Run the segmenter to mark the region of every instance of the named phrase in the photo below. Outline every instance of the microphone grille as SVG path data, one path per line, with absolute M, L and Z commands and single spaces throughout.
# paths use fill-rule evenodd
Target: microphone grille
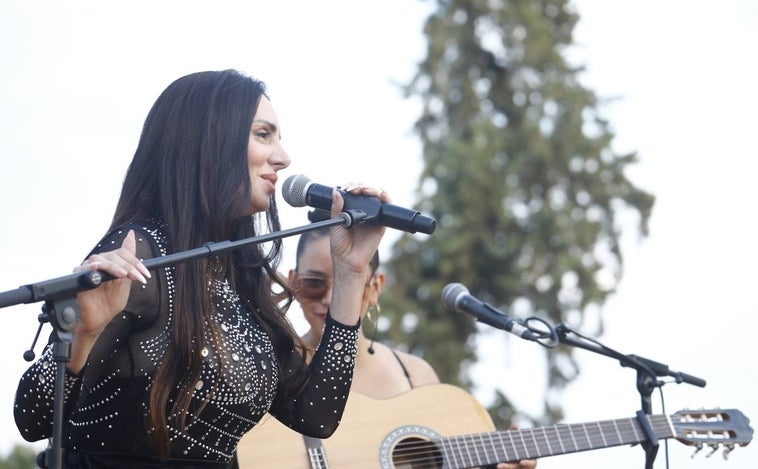
M 282 189 L 282 194 L 285 201 L 290 205 L 294 207 L 302 207 L 306 205 L 305 194 L 306 196 L 306 188 L 310 181 L 308 177 L 301 175 L 292 175 L 285 180 Z
M 443 289 L 441 294 L 441 298 L 444 305 L 448 308 L 452 310 L 457 310 L 457 300 L 461 294 L 468 294 L 468 289 L 463 285 L 459 283 L 448 283 Z

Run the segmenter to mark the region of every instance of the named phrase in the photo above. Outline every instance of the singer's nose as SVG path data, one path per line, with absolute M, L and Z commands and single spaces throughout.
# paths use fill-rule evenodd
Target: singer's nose
M 292 160 L 282 145 L 281 142 L 277 142 L 276 148 L 272 153 L 269 159 L 269 162 L 276 172 L 277 171 L 287 168 L 290 164 Z

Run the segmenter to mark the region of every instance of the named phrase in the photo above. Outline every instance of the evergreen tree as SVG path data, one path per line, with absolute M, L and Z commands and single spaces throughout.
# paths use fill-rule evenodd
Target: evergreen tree
M 382 300 L 392 323 L 382 339 L 429 359 L 443 381 L 471 388 L 467 367 L 475 360 L 473 345 L 477 330 L 469 316 L 449 312 L 440 301 L 441 289 L 450 281 L 466 284 L 472 295 L 518 317 L 538 316 L 553 324 L 565 322 L 578 329 L 587 314 L 598 314 L 621 278 L 623 261 L 619 245 L 621 230 L 620 217 L 633 213 L 638 233 L 645 235 L 654 197 L 631 183 L 623 171 L 636 161 L 636 154 L 617 154 L 611 147 L 614 134 L 601 114 L 599 98 L 578 81 L 582 68 L 569 64 L 566 58 L 578 16 L 567 0 L 438 0 L 436 9 L 426 21 L 427 54 L 406 92 L 421 101 L 424 109 L 414 128 L 422 140 L 424 166 L 419 181 L 417 209 L 436 217 L 439 226 L 433 235 L 405 236 L 392 246 L 392 257 L 386 264 L 388 289 Z M 561 347 L 545 352 L 548 374 L 547 396 L 553 396 L 579 373 L 570 348 Z M 498 426 L 504 427 L 510 418 L 507 396 L 500 394 L 491 410 Z M 546 398 L 542 423 L 555 421 L 563 417 L 559 400 Z

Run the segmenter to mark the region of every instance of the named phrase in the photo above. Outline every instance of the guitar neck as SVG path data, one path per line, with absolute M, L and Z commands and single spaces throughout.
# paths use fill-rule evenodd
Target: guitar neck
M 438 443 L 444 458 L 448 460 L 451 467 L 468 467 L 486 465 L 506 461 L 513 461 L 565 454 L 603 448 L 644 442 L 648 440 L 645 431 L 637 418 L 620 419 L 576 424 L 564 424 L 526 429 L 500 431 L 442 438 Z M 675 436 L 671 423 L 666 415 L 649 415 L 651 427 L 657 438 L 666 439 Z

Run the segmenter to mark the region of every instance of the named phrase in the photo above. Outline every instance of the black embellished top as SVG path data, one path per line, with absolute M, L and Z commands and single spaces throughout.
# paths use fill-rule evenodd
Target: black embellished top
M 225 280 L 214 280 L 208 287 L 215 309 L 213 317 L 222 335 L 218 351 L 208 339 L 200 352 L 204 359 L 201 378 L 195 383 L 185 433 L 168 425 L 172 459 L 166 464 L 181 467 L 225 467 L 233 457 L 238 441 L 267 412 L 298 432 L 314 437 L 327 438 L 337 427 L 349 392 L 356 352 L 359 325 L 345 326 L 327 317 L 322 343 L 309 365 L 306 386 L 294 398 L 283 388 L 279 364 L 299 358 L 298 352 L 290 349 L 289 356 L 278 356 L 271 338 Z M 64 435 L 65 467 L 162 467 L 149 443 L 151 430 L 146 428 L 150 388 L 156 371 L 169 344 L 175 291 L 172 266 L 155 271 L 146 286 L 134 281 L 126 309 L 112 320 L 98 339 L 80 375 L 66 374 Z M 50 343 L 40 358 L 22 375 L 15 399 L 14 416 L 22 437 L 30 442 L 52 437 L 55 381 L 55 364 Z M 165 235 L 155 226 L 129 226 L 107 235 L 93 252 L 105 252 L 119 247 L 129 228 L 134 228 L 137 240 L 137 256 L 143 260 L 167 254 Z M 222 354 L 220 368 L 217 354 Z

